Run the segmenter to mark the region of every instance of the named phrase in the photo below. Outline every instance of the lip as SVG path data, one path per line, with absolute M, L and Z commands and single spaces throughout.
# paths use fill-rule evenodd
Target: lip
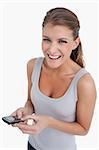
M 47 54 L 48 58 L 51 60 L 57 60 L 63 56 L 59 55 L 53 55 Z

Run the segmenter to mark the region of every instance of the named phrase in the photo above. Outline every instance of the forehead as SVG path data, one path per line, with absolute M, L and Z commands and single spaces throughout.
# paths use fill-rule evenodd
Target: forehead
M 60 25 L 53 25 L 49 23 L 43 28 L 43 33 L 42 31 L 43 35 L 45 35 L 51 37 L 55 36 L 56 37 L 68 37 L 73 38 L 73 31 L 68 28 L 68 27 Z

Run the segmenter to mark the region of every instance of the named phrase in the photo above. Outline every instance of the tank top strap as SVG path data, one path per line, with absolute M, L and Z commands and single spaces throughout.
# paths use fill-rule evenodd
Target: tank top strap
M 32 82 L 38 82 L 38 81 L 40 74 L 41 69 L 44 58 L 45 57 L 38 57 L 35 62 L 34 68 L 33 69 L 31 78 Z
M 75 77 L 74 76 L 75 80 L 74 78 L 75 82 L 78 82 L 80 78 L 86 74 L 87 73 L 88 73 L 86 69 L 85 68 L 81 68 L 77 73 Z
M 81 68 L 78 72 L 74 78 L 74 83 L 73 84 L 75 88 L 74 87 L 75 93 L 75 98 L 76 102 L 78 100 L 77 96 L 78 98 L 77 93 L 77 84 L 81 77 L 82 77 L 86 74 L 89 73 L 85 68 Z

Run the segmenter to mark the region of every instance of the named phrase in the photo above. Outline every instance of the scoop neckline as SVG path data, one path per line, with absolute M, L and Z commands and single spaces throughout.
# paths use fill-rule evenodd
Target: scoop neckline
M 43 91 L 42 93 L 39 87 L 39 81 L 41 70 L 42 65 L 44 60 L 44 57 L 40 66 L 39 75 L 37 80 L 37 84 L 36 87 L 37 85 L 37 90 L 40 96 L 44 98 L 42 99 L 45 99 L 56 102 L 61 100 L 64 99 L 64 98 L 68 93 L 73 83 L 73 82 L 78 74 L 82 71 L 81 70 L 85 69 L 84 68 L 80 68 L 75 75 L 70 84 L 68 88 L 63 95 L 57 98 L 52 98 L 44 94 L 43 95 Z

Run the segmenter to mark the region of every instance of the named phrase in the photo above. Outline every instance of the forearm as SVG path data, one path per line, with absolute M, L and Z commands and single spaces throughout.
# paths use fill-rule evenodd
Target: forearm
M 63 132 L 75 135 L 86 135 L 88 131 L 82 126 L 78 123 L 76 122 L 74 122 L 70 123 L 57 120 L 53 118 L 50 118 L 49 125 L 49 127 L 59 130 Z
M 26 102 L 24 107 L 27 113 L 28 114 L 32 114 L 34 111 L 35 113 L 34 108 L 34 107 L 31 101 L 31 99 L 28 99 L 27 102 Z

